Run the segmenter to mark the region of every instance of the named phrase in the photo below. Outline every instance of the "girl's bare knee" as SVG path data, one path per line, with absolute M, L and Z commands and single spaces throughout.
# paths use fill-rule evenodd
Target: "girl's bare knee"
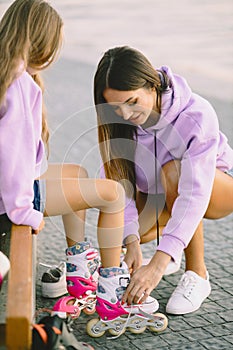
M 88 174 L 87 170 L 83 167 L 77 164 L 70 164 L 68 163 L 63 165 L 62 170 L 63 177 L 68 178 L 88 178 Z
M 83 167 L 79 165 L 77 165 L 77 170 L 79 179 L 80 178 L 88 178 L 88 174 L 87 170 Z
M 103 180 L 100 193 L 102 199 L 107 203 L 106 207 L 110 209 L 112 211 L 113 209 L 117 211 L 122 210 L 124 209 L 125 201 L 125 192 L 123 186 L 119 183 L 113 180 L 105 179 L 107 180 Z

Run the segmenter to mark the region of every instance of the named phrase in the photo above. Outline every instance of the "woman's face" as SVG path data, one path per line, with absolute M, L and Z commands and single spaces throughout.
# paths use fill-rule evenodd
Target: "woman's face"
M 139 88 L 141 89 L 126 91 L 121 91 L 109 88 L 104 90 L 103 96 L 107 103 L 111 105 L 117 115 L 121 117 L 126 121 L 128 121 L 136 125 L 142 125 L 147 122 L 149 117 L 153 119 L 153 111 L 156 112 L 155 102 L 156 100 L 156 91 L 153 89 Z

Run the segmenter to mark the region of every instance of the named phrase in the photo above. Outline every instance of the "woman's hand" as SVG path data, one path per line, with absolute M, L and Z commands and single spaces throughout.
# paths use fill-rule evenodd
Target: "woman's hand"
M 123 302 L 127 302 L 128 304 L 137 303 L 143 303 L 150 294 L 153 289 L 158 285 L 171 258 L 170 256 L 165 253 L 161 251 L 157 251 L 151 260 L 149 264 L 141 267 L 136 271 L 132 275 L 131 279 L 126 291 L 123 296 Z
M 124 259 L 129 269 L 130 273 L 132 273 L 136 271 L 142 264 L 142 254 L 139 241 L 137 239 L 133 241 L 128 243 L 126 242 L 127 251 Z

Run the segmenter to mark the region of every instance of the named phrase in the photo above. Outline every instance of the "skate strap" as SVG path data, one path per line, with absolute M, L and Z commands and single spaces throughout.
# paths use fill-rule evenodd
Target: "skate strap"
M 94 250 L 87 252 L 86 257 L 85 255 L 86 260 L 93 260 L 99 256 L 98 251 Z M 77 264 L 77 254 L 75 255 L 67 255 L 66 257 L 66 261 L 69 263 L 71 263 L 75 265 Z
M 127 287 L 130 282 L 130 277 L 121 277 L 120 276 L 119 281 L 120 286 L 127 288 Z
M 86 257 L 88 261 L 89 260 L 92 260 L 98 257 L 98 251 L 94 251 L 87 253 Z

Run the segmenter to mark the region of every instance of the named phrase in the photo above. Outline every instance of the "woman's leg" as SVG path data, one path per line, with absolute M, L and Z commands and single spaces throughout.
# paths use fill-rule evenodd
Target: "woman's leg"
M 140 242 L 141 244 L 149 242 L 156 239 L 157 235 L 156 214 L 156 200 L 159 210 L 159 234 L 162 235 L 162 231 L 168 220 L 170 216 L 168 213 L 166 208 L 164 195 L 155 195 L 138 192 L 137 194 L 136 203 L 139 215 L 139 224 Z
M 46 201 L 45 216 L 61 215 L 65 216 L 81 210 L 94 207 L 100 209 L 97 232 L 102 264 L 104 267 L 115 266 L 119 266 L 123 232 L 124 218 L 124 206 L 125 202 L 124 191 L 121 185 L 111 180 L 101 179 L 73 178 L 65 177 L 61 171 L 54 179 L 50 177 L 46 178 Z M 72 241 L 77 241 L 79 238 L 79 237 L 72 236 Z
M 203 278 L 206 278 L 206 268 L 204 258 L 204 248 L 203 227 L 202 220 L 198 226 L 188 246 L 184 251 L 185 255 L 186 266 L 186 270 L 190 270 L 193 271 Z M 166 193 L 166 204 L 168 212 L 171 214 L 172 208 L 175 201 L 178 195 L 178 185 L 180 174 L 180 161 L 170 161 L 163 166 L 162 177 L 162 183 Z
M 205 216 L 205 218 L 210 219 L 218 219 L 227 216 L 233 212 L 233 177 L 217 169 L 216 168 L 216 173 L 210 200 Z
M 216 168 L 216 173 L 209 205 L 204 218 L 213 219 L 218 219 L 226 216 L 233 212 L 233 178 L 230 176 L 217 169 Z M 203 224 L 201 220 L 188 246 L 185 250 L 186 266 L 186 270 L 190 270 L 196 272 L 200 277 L 206 278 L 206 268 L 204 260 L 204 245 Z M 177 191 L 180 172 L 180 165 L 178 161 L 167 162 L 163 168 L 163 184 L 166 189 L 166 204 L 169 212 L 171 213 L 173 204 L 178 194 Z

